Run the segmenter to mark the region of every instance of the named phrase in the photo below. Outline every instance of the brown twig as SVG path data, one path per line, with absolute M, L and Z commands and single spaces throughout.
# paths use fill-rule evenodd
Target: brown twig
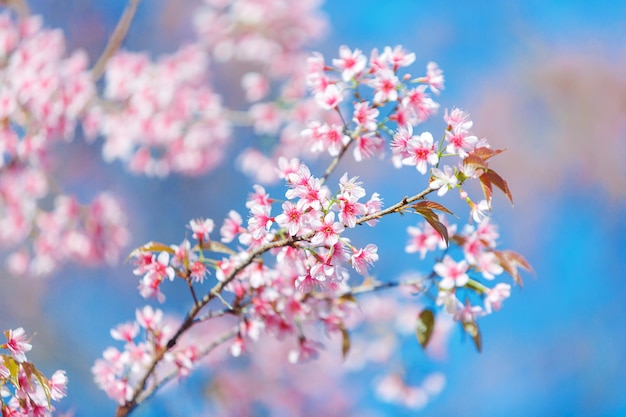
M 130 25 L 138 7 L 140 0 L 129 0 L 129 1 L 114 31 L 110 37 L 104 50 L 91 71 L 93 80 L 96 81 L 100 79 L 104 73 L 107 62 L 119 48 L 129 29 Z

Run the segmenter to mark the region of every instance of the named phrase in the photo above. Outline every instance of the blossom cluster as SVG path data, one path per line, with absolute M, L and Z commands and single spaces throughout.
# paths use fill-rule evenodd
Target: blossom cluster
M 99 133 L 105 139 L 102 152 L 105 161 L 122 160 L 133 172 L 154 176 L 163 177 L 173 172 L 194 175 L 208 171 L 222 162 L 226 146 L 230 140 L 231 127 L 220 96 L 212 91 L 208 84 L 208 55 L 197 45 L 191 44 L 170 55 L 163 56 L 156 62 L 152 62 L 146 53 L 119 52 L 108 61 L 105 76 L 105 88 L 102 102 L 92 107 L 85 122 L 89 136 L 95 138 Z
M 517 268 L 531 269 L 523 258 L 513 252 L 497 249 L 497 239 L 499 235 L 496 227 L 488 217 L 476 225 L 467 225 L 458 233 L 456 225 L 446 226 L 450 239 L 450 247 L 448 247 L 438 231 L 427 222 L 408 227 L 409 240 L 406 247 L 406 253 L 419 253 L 423 260 L 428 252 L 445 250 L 447 252 L 434 264 L 432 273 L 419 284 L 420 290 L 427 291 L 432 281 L 435 292 L 436 304 L 444 307 L 445 311 L 455 320 L 465 325 L 475 324 L 478 318 L 499 310 L 503 302 L 511 295 L 511 285 L 500 281 L 491 287 L 486 282 L 491 282 L 506 270 L 515 280 L 521 284 Z M 454 246 L 460 249 L 460 260 L 450 255 Z M 482 305 L 477 302 L 482 299 Z M 473 298 L 468 295 L 475 294 Z
M 163 311 L 147 306 L 136 310 L 136 320 L 119 325 L 110 332 L 113 339 L 124 342 L 123 352 L 111 346 L 104 351 L 103 358 L 96 361 L 92 368 L 96 384 L 112 399 L 121 404 L 131 400 L 137 385 L 156 356 L 164 351 L 169 340 L 175 330 L 173 321 L 164 316 Z M 168 352 L 161 360 L 158 371 L 159 375 L 165 376 L 172 371 L 181 376 L 187 375 L 192 368 L 199 355 L 199 348 L 197 344 L 189 344 L 182 347 L 180 345 Z M 150 381 L 151 387 L 154 381 Z
M 498 309 L 510 292 L 509 284 L 499 284 L 491 290 L 469 275 L 470 269 L 490 280 L 505 270 L 518 279 L 517 266 L 527 267 L 515 253 L 495 250 L 498 234 L 488 219 L 493 184 L 511 198 L 506 182 L 488 166 L 488 160 L 501 151 L 493 150 L 485 139 L 479 140 L 470 132 L 473 124 L 466 112 L 456 108 L 444 114 L 446 129 L 440 142 L 436 144 L 430 132 L 414 133 L 415 129 L 436 112 L 439 106 L 431 97 L 443 88 L 443 74 L 436 64 L 428 63 L 425 75 L 415 78 L 401 71 L 414 62 L 416 56 L 400 47 L 372 51 L 368 60 L 360 51 L 342 47 L 330 67 L 319 53 L 309 58 L 306 79 L 318 111 L 309 113 L 299 138 L 311 152 L 323 152 L 334 158 L 324 176 L 318 178 L 299 158 L 279 158 L 273 170 L 286 184 L 285 198 L 277 199 L 257 184 L 246 202 L 247 219 L 232 209 L 219 230 L 219 241 L 211 238 L 216 223 L 211 219 L 194 219 L 189 224 L 193 238 L 174 245 L 151 242 L 131 253 L 136 263 L 134 274 L 140 277 L 139 292 L 144 297 L 165 301 L 162 284 L 166 281 L 184 280 L 195 303 L 179 330 L 154 348 L 133 342 L 138 326 L 123 325 L 130 333 L 124 353 L 111 348 L 93 369 L 99 385 L 123 406 L 134 406 L 142 387 L 135 372 L 151 374 L 153 365 L 160 362 L 159 349 L 175 356 L 178 337 L 195 324 L 227 315 L 237 319 L 237 326 L 228 343 L 232 356 L 239 357 L 266 334 L 297 344 L 284 357 L 292 363 L 316 359 L 324 346 L 313 329 L 320 324 L 327 334 L 341 336 L 344 356 L 350 349 L 349 327 L 357 304 L 353 293 L 360 282 L 368 292 L 385 286 L 368 280 L 369 269 L 379 258 L 376 244 L 354 246 L 346 233 L 360 224 L 375 226 L 382 216 L 412 209 L 426 220 L 422 227 L 408 229 L 413 238 L 406 251 L 422 255 L 439 248 L 447 253 L 436 261 L 428 278 L 404 284 L 419 294 L 428 290 L 427 283 L 436 284 L 438 301 L 456 321 L 473 325 L 477 316 Z M 375 192 L 366 200 L 366 192 L 358 178 L 343 173 L 333 191 L 326 182 L 350 147 L 355 161 L 384 156 L 388 147 L 393 165 L 415 167 L 416 174 L 425 176 L 423 192 L 383 210 L 381 196 Z M 431 193 L 441 196 L 451 189 L 458 189 L 460 197 L 468 203 L 471 217 L 479 225 L 465 227 L 461 233 L 435 212 L 451 212 L 441 204 L 425 199 Z M 396 376 L 390 375 L 378 387 L 382 398 L 417 408 L 438 391 L 404 386 Z M 465 288 L 485 297 L 485 309 L 458 301 L 457 289 Z M 486 198 L 476 205 L 462 187 L 467 180 L 479 180 Z M 460 246 L 466 258 L 456 263 L 449 253 L 448 244 Z M 413 310 L 413 326 L 420 326 L 421 314 Z M 190 359 L 179 370 L 186 374 L 195 361 Z M 199 298 L 197 294 L 206 282 L 212 287 Z M 358 282 L 350 279 L 350 269 L 362 277 Z M 428 339 L 435 330 L 432 322 L 427 325 Z
M 31 16 L 16 22 L 8 12 L 1 12 L 0 18 L 0 142 L 0 246 L 14 251 L 8 258 L 8 267 L 13 274 L 48 275 L 63 262 L 70 260 L 86 264 L 115 261 L 121 249 L 127 242 L 126 219 L 116 198 L 108 193 L 99 193 L 88 205 L 81 205 L 75 197 L 58 192 L 49 165 L 49 159 L 55 145 L 63 139 L 69 141 L 73 139 L 76 125 L 81 122 L 86 110 L 94 100 L 96 89 L 87 67 L 87 55 L 80 50 L 65 58 L 65 40 L 61 31 L 44 29 L 41 17 Z M 50 200 L 54 200 L 53 210 L 47 209 Z
M 49 379 L 31 363 L 27 361 L 26 354 L 32 347 L 27 338 L 24 328 L 11 329 L 4 332 L 7 342 L 0 345 L 1 349 L 8 351 L 8 354 L 0 352 L 0 409 L 2 416 L 21 417 L 28 417 L 32 416 L 49 417 L 55 409 L 50 401 L 58 401 L 66 396 L 67 377 L 64 371 L 57 370 Z

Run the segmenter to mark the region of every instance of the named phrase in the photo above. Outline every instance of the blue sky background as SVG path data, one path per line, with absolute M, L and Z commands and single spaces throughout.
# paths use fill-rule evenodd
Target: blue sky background
M 511 185 L 517 203 L 512 210 L 500 195 L 495 199 L 495 218 L 500 226 L 502 246 L 520 250 L 535 267 L 536 277 L 526 276 L 524 289 L 515 288 L 501 311 L 481 321 L 484 346 L 482 355 L 454 332 L 447 361 L 432 366 L 447 373 L 448 387 L 420 413 L 371 404 L 384 415 L 541 416 L 626 416 L 626 322 L 624 255 L 626 248 L 626 194 L 622 187 L 625 167 L 614 160 L 626 162 L 624 125 L 611 130 L 613 137 L 588 137 L 586 144 L 558 136 L 563 130 L 554 114 L 571 108 L 549 98 L 550 86 L 536 87 L 535 75 L 564 56 L 555 84 L 577 71 L 575 80 L 595 79 L 599 67 L 625 75 L 626 1 L 603 1 L 445 2 L 345 0 L 328 2 L 324 7 L 330 22 L 331 34 L 314 48 L 332 57 L 342 43 L 365 51 L 399 43 L 418 54 L 417 66 L 434 59 L 445 70 L 446 88 L 439 100 L 443 108 L 456 106 L 469 110 L 475 117 L 474 131 L 487 134 L 493 146 L 509 149 L 495 165 Z M 2 328 L 21 326 L 38 331 L 30 358 L 47 370 L 66 369 L 70 377 L 70 398 L 63 404 L 73 403 L 78 416 L 112 416 L 114 405 L 92 385 L 89 367 L 110 342 L 108 331 L 114 325 L 133 317 L 136 306 L 143 304 L 136 292 L 136 280 L 127 264 L 116 268 L 91 270 L 71 267 L 45 282 L 6 282 L 2 297 Z M 111 189 L 130 199 L 127 208 L 134 232 L 133 247 L 150 240 L 178 243 L 190 218 L 209 216 L 219 221 L 230 208 L 241 208 L 251 182 L 230 169 L 195 178 L 172 177 L 166 180 L 139 178 L 124 172 L 119 165 L 107 165 L 100 161 L 98 146 L 77 141 L 63 153 L 72 163 L 62 169 L 67 189 L 88 198 L 99 189 Z M 72 46 L 89 47 L 94 57 L 123 7 L 124 1 L 96 2 L 67 0 L 63 9 L 46 1 L 31 1 L 32 10 L 43 13 L 48 26 L 67 28 Z M 183 2 L 167 32 L 155 30 L 164 22 L 158 16 L 167 1 L 144 2 L 126 45 L 131 49 L 172 50 L 189 32 L 184 19 L 194 2 Z M 382 255 L 377 270 L 393 277 L 411 268 L 416 259 L 404 254 L 406 218 L 389 219 L 389 234 L 375 236 Z M 407 185 L 395 171 L 382 167 L 365 183 L 372 190 L 384 188 L 391 195 L 404 195 Z M 520 111 L 510 131 L 497 123 L 504 116 L 485 110 L 497 100 Z M 419 374 L 427 358 L 419 351 L 405 353 L 407 364 Z M 593 70 L 581 77 L 578 67 L 568 67 L 568 55 L 590 60 Z M 137 416 L 155 415 L 171 398 L 158 397 Z M 580 168 L 591 147 L 606 148 L 590 167 Z M 597 77 L 598 89 L 624 92 L 605 78 Z M 597 123 L 589 114 L 570 113 L 564 119 Z M 623 106 L 616 114 L 626 120 L 626 97 L 622 97 Z M 84 172 L 95 167 L 94 175 L 85 183 Z M 579 95 L 565 96 L 572 100 L 583 100 Z M 605 102 L 601 100 L 594 104 L 601 110 Z

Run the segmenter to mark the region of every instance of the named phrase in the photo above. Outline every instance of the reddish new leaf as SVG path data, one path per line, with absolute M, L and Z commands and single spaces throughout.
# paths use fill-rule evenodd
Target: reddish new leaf
M 417 211 L 421 208 L 425 208 L 433 210 L 437 210 L 445 212 L 450 214 L 454 214 L 451 211 L 441 204 L 434 201 L 429 200 L 425 200 L 417 203 L 411 206 Z
M 484 195 L 486 200 L 488 204 L 492 204 L 491 203 L 493 192 L 492 185 L 490 180 L 484 173 L 478 178 Z
M 478 156 L 474 154 L 470 154 L 463 160 L 463 164 L 469 166 L 473 167 L 475 169 L 480 169 L 487 170 L 488 166 L 487 162 Z
M 492 157 L 504 152 L 505 149 L 500 150 L 488 148 L 486 147 L 478 147 L 473 151 L 471 155 L 473 155 L 485 161 L 491 158 Z
M 498 174 L 494 170 L 489 170 L 482 174 L 480 178 L 482 184 L 483 178 L 484 177 L 488 178 L 489 182 L 499 188 L 507 197 L 513 205 L 513 199 L 512 194 L 510 190 L 506 181 Z
M 447 246 L 449 242 L 448 230 L 446 226 L 440 222 L 437 215 L 433 210 L 434 209 L 446 212 L 452 214 L 452 212 L 442 205 L 438 203 L 431 201 L 421 201 L 411 206 L 418 214 L 422 215 L 427 222 L 437 231 L 441 238 L 445 240 Z
M 533 269 L 523 256 L 513 251 L 508 250 L 502 251 L 493 250 L 493 252 L 498 260 L 499 263 L 505 271 L 511 275 L 515 281 L 517 283 L 521 286 L 523 286 L 523 282 L 519 273 L 518 266 L 530 272 L 533 272 Z

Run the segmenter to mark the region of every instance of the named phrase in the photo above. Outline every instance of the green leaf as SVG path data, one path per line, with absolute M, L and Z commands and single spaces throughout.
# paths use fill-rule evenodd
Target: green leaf
M 430 341 L 434 327 L 435 322 L 435 318 L 434 314 L 432 310 L 427 308 L 421 311 L 418 317 L 416 329 L 416 334 L 419 344 L 425 349 Z
M 161 252 L 165 251 L 172 255 L 176 252 L 170 246 L 157 242 L 148 242 L 142 246 L 133 250 L 129 255 L 126 260 L 128 261 L 129 259 L 137 256 L 141 253 L 146 252 Z
M 477 323 L 473 321 L 469 321 L 467 322 L 463 322 L 463 327 L 464 331 L 468 333 L 472 339 L 475 345 L 478 352 L 481 353 L 482 349 L 482 343 L 480 330 Z
M 30 381 L 34 375 L 35 379 L 36 378 L 43 390 L 47 400 L 49 406 L 50 405 L 51 397 L 51 392 L 48 380 L 43 373 L 36 368 L 33 363 L 27 362 L 22 363 L 22 368 Z
M 10 375 L 9 379 L 14 386 L 19 387 L 18 373 L 19 375 L 19 364 L 11 355 L 2 354 L 3 361 L 5 366 L 9 371 Z
M 203 240 L 201 248 L 202 250 L 206 250 L 217 253 L 223 253 L 231 255 L 233 255 L 237 253 L 231 249 L 227 246 L 219 242 L 214 241 L 210 241 L 204 242 Z

